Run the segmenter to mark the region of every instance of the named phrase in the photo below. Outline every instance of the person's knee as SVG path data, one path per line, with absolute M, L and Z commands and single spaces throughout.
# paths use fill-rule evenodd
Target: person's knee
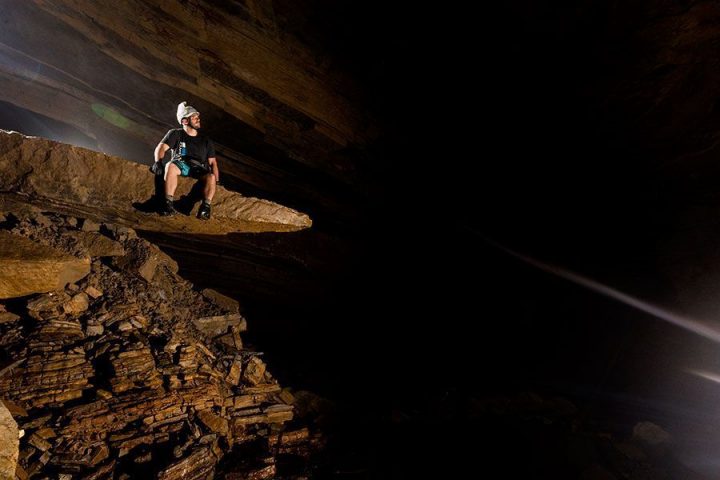
M 170 175 L 174 175 L 176 176 L 181 174 L 181 172 L 179 168 L 173 163 L 168 163 L 166 167 L 166 174 Z
M 204 180 L 205 184 L 211 186 L 215 186 L 216 182 L 216 178 L 215 178 L 214 174 L 211 173 L 204 176 Z

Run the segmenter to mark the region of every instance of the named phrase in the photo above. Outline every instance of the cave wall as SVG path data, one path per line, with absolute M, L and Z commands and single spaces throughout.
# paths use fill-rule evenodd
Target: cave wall
M 5 128 L 39 123 L 39 133 L 47 132 L 60 140 L 150 164 L 154 147 L 167 129 L 177 127 L 174 114 L 177 103 L 185 99 L 202 112 L 205 129 L 217 143 L 225 184 L 251 194 L 268 193 L 296 206 L 309 205 L 324 212 L 338 212 L 338 191 L 364 191 L 358 172 L 366 158 L 361 149 L 378 136 L 376 121 L 362 105 L 363 91 L 354 79 L 337 66 L 327 47 L 324 51 L 297 7 L 276 12 L 272 1 L 190 1 L 180 0 L 147 2 L 31 1 L 1 0 L 3 15 L 0 33 L 0 96 Z M 310 39 L 303 44 L 302 35 Z

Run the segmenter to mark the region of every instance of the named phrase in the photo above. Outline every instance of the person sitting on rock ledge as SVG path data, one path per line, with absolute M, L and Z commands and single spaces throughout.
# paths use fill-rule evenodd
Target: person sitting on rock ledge
M 219 181 L 219 172 L 213 143 L 210 138 L 199 133 L 201 126 L 200 113 L 186 102 L 181 102 L 177 109 L 177 119 L 183 128 L 172 129 L 167 132 L 154 151 L 154 163 L 149 169 L 156 175 L 164 175 L 165 183 L 164 191 L 165 195 L 165 200 L 160 210 L 160 215 L 172 215 L 176 213 L 173 203 L 173 196 L 178 183 L 178 176 L 191 177 L 202 181 L 204 198 L 198 213 L 198 218 L 206 220 L 211 217 L 211 202 L 216 190 L 216 185 Z M 172 152 L 172 159 L 163 170 L 162 159 L 169 148 Z

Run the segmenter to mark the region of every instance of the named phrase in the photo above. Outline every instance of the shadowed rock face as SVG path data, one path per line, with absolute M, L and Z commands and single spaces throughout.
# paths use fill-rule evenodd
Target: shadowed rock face
M 268 201 L 242 196 L 219 187 L 214 203 L 214 218 L 206 222 L 197 220 L 192 216 L 181 215 L 171 218 L 161 218 L 155 213 L 143 213 L 133 206 L 151 200 L 155 193 L 153 178 L 145 167 L 120 159 L 81 148 L 42 139 L 0 131 L 0 190 L 17 198 L 27 199 L 50 210 L 54 207 L 72 210 L 78 209 L 104 221 L 114 217 L 123 225 L 154 231 L 221 234 L 230 232 L 253 231 L 290 231 L 309 227 L 312 223 L 307 215 Z M 177 196 L 189 196 L 195 180 L 181 179 Z M 198 208 L 195 204 L 190 215 Z

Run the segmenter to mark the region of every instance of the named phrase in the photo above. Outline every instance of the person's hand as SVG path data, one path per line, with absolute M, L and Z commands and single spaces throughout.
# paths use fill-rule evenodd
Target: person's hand
M 150 171 L 155 175 L 163 175 L 164 171 L 163 172 L 162 162 L 154 162 L 152 166 L 150 167 Z

